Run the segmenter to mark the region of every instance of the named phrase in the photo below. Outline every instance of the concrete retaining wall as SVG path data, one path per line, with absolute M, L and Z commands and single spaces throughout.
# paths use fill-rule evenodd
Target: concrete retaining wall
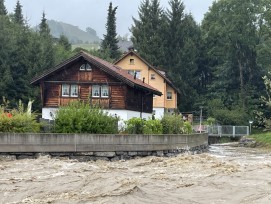
M 199 152 L 208 147 L 208 134 L 182 135 L 102 135 L 80 134 L 26 134 L 4 133 L 0 133 L 0 151 L 1 155 L 5 154 L 14 155 L 17 157 L 24 157 L 24 155 L 31 157 L 35 157 L 36 153 L 48 153 L 52 156 L 69 156 L 70 158 L 76 156 L 86 156 L 105 157 L 110 159 L 117 157 L 120 159 L 127 157 L 155 155 L 156 156 L 170 156 L 173 154 L 191 150 Z

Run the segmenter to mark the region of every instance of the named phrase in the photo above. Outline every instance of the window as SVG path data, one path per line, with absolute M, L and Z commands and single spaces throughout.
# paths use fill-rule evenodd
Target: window
M 92 97 L 100 97 L 100 86 L 96 85 L 92 86 Z
M 100 97 L 107 98 L 109 95 L 109 89 L 108 85 L 101 85 L 103 86 L 97 85 L 93 85 L 92 88 L 92 97 L 98 97 L 96 98 Z
M 136 74 L 136 78 L 139 79 L 140 79 L 140 70 L 128 70 L 128 74 L 132 74 L 130 75 L 135 76 Z
M 134 65 L 134 59 L 130 59 L 130 64 L 133 65 Z
M 62 87 L 62 96 L 69 96 L 70 94 L 70 90 L 69 87 L 70 89 L 69 85 L 65 84 L 63 84 Z
M 108 97 L 109 95 L 109 87 L 107 85 L 103 85 L 102 87 L 101 85 L 101 97 Z
M 170 100 L 172 99 L 172 92 L 168 91 L 167 94 L 167 99 Z
M 78 97 L 78 85 L 71 85 L 71 96 L 74 97 Z
M 87 70 L 88 71 L 92 71 L 92 69 L 90 65 L 91 64 L 86 63 L 84 65 L 83 63 L 80 67 L 80 70 L 83 71 Z
M 151 80 L 154 80 L 155 78 L 155 74 L 151 74 Z
M 78 85 L 74 85 L 64 84 L 62 86 L 62 96 L 67 97 L 78 97 Z

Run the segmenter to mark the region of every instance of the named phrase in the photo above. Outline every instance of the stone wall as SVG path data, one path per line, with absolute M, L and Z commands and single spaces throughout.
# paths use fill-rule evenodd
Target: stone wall
M 102 135 L 80 134 L 14 134 L 0 133 L 0 158 L 7 160 L 30 158 L 36 158 L 42 155 L 47 155 L 53 157 L 75 159 L 82 161 L 87 161 L 100 159 L 113 161 L 123 159 L 129 159 L 140 156 L 171 156 L 188 151 L 192 153 L 200 153 L 208 147 L 208 134 L 180 135 Z

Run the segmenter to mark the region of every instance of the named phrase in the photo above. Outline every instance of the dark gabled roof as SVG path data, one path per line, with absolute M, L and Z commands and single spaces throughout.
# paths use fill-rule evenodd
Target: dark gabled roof
M 176 87 L 173 84 L 165 75 L 160 72 L 161 71 L 157 69 L 149 63 L 139 55 L 139 54 L 132 50 L 129 51 L 129 52 L 125 54 L 119 59 L 115 62 L 114 63 L 115 65 L 123 59 L 129 55 L 135 55 L 144 62 L 147 66 L 153 70 L 165 80 L 176 92 L 180 94 L 180 90 Z
M 131 87 L 150 91 L 157 95 L 162 95 L 162 93 L 158 90 L 138 79 L 134 79 L 134 77 L 121 68 L 108 62 L 97 57 L 91 55 L 85 52 L 81 51 L 81 52 L 67 60 L 52 68 L 45 71 L 45 72 L 38 76 L 33 78 L 30 83 L 35 85 L 46 78 L 53 75 L 56 71 L 59 71 L 63 69 L 74 62 L 83 58 L 84 59 L 90 63 L 96 66 L 105 72 Z

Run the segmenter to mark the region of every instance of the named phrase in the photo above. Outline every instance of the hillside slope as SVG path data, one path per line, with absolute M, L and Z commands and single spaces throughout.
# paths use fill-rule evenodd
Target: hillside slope
M 82 43 L 86 44 L 96 42 L 96 43 L 101 41 L 100 40 L 95 30 L 89 27 L 85 30 L 88 30 L 86 31 L 81 30 L 78 26 L 76 26 L 66 23 L 60 22 L 53 20 L 47 20 L 47 24 L 48 24 L 52 35 L 57 38 L 59 38 L 60 35 L 63 34 L 68 38 L 70 43 L 75 44 L 82 44 Z M 38 29 L 37 25 L 34 29 Z

